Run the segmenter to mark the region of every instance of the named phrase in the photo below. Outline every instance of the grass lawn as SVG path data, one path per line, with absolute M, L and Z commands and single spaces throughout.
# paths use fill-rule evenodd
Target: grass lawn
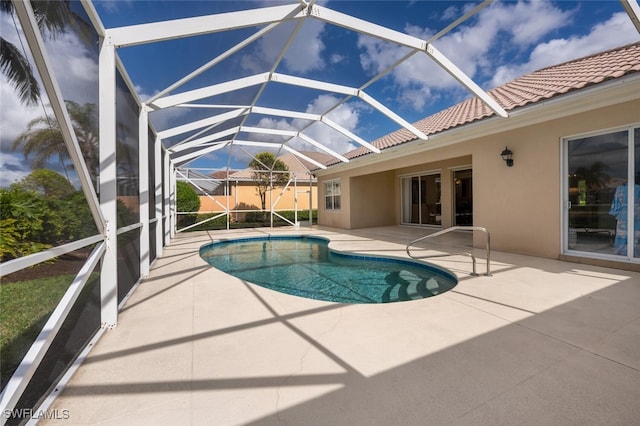
M 0 284 L 0 335 L 1 383 L 5 384 L 25 354 L 72 281 L 75 275 L 60 275 L 25 281 Z

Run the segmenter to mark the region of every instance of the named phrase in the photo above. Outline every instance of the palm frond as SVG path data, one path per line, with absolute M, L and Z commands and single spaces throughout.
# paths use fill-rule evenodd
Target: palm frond
M 28 61 L 17 48 L 17 47 L 3 38 L 0 38 L 0 69 L 17 91 L 21 102 L 27 105 L 32 105 L 37 103 L 40 95 L 40 89 L 31 67 Z
M 71 9 L 69 0 L 61 0 L 49 1 L 36 1 L 32 2 L 33 9 L 36 20 L 40 29 L 48 31 L 51 37 L 56 38 L 54 37 L 63 32 L 68 25 L 72 23 L 74 14 L 73 16 Z
M 0 0 L 0 11 L 5 13 L 10 14 L 13 12 L 13 5 L 11 0 Z

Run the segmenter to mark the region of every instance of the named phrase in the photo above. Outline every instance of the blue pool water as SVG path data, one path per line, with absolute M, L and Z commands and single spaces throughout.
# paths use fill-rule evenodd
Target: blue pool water
M 384 303 L 414 300 L 437 295 L 449 290 L 457 284 L 457 280 L 453 274 L 433 266 L 408 260 L 338 253 L 329 249 L 327 240 L 317 237 L 272 237 L 265 237 L 216 242 L 203 246 L 200 251 L 201 257 L 212 266 L 238 278 L 280 292 L 308 298 L 343 303 Z

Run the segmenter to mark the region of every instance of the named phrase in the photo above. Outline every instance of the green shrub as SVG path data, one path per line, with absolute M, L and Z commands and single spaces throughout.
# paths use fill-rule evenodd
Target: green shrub
M 177 212 L 197 212 L 200 208 L 200 200 L 196 192 L 190 184 L 178 180 L 176 190 L 176 202 Z M 197 214 L 191 214 L 187 215 L 181 214 L 177 216 L 177 224 L 179 228 L 188 226 L 196 222 Z
M 236 229 L 258 227 L 264 226 L 264 225 L 261 211 L 254 212 L 238 213 L 238 221 L 232 220 L 229 225 L 231 229 Z M 227 229 L 227 216 L 223 215 L 215 219 L 189 229 L 195 231 Z M 295 212 L 291 210 L 289 211 L 280 211 L 279 214 L 294 223 Z M 298 211 L 298 222 L 308 221 L 309 211 Z M 207 214 L 201 214 L 197 216 L 197 223 L 217 215 L 220 213 L 209 213 Z M 274 226 L 288 226 L 291 224 L 274 215 Z M 313 210 L 312 215 L 314 223 L 317 223 L 317 210 Z M 269 211 L 266 216 L 269 217 Z M 235 217 L 234 213 L 231 217 Z
M 262 213 L 253 211 L 247 212 L 241 212 L 233 213 L 234 222 L 242 223 L 247 222 L 254 222 L 262 220 Z M 244 202 L 240 202 L 233 210 L 260 210 L 260 208 L 252 204 L 250 205 Z
M 24 256 L 41 251 L 51 246 L 46 241 L 46 233 L 50 230 L 44 230 L 51 227 L 46 223 L 47 219 L 48 207 L 43 197 L 35 191 L 26 191 L 15 184 L 8 189 L 0 189 L 0 225 L 2 229 L 0 244 L 0 251 L 2 261 Z
M 295 222 L 295 210 L 288 210 L 286 211 L 279 211 L 278 214 L 290 221 Z M 297 213 L 297 218 L 298 222 L 307 221 L 309 220 L 309 210 L 299 210 Z M 313 223 L 317 223 L 317 210 L 312 210 L 312 215 Z M 280 222 L 284 222 L 283 220 L 276 216 L 275 219 Z
M 248 212 L 244 213 L 245 217 L 244 216 L 244 220 L 239 220 L 240 223 L 251 223 L 264 222 L 265 218 L 265 213 L 261 211 L 250 211 L 252 212 Z
M 226 229 L 227 225 L 227 215 L 223 215 L 215 219 L 209 221 L 203 224 L 202 224 L 189 229 L 195 231 L 210 230 L 215 230 Z M 206 214 L 201 214 L 197 215 L 196 223 L 208 219 L 216 216 L 220 213 L 210 213 Z
M 63 177 L 54 171 L 41 169 L 35 171 L 20 181 L 0 190 L 0 260 L 4 261 L 42 251 L 54 246 L 90 236 L 98 232 L 86 200 L 82 191 L 78 191 Z
M 88 203 L 82 191 L 77 191 L 67 199 L 62 211 L 62 215 L 67 218 L 65 227 L 68 240 L 72 241 L 92 236 L 98 234 L 98 229 L 96 225 Z

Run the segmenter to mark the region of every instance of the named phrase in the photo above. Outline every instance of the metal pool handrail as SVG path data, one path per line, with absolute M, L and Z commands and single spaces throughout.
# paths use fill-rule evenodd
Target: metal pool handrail
M 408 256 L 414 259 L 422 259 L 436 257 L 442 257 L 454 255 L 464 255 L 472 257 L 472 264 L 473 270 L 472 275 L 478 275 L 476 272 L 476 258 L 474 254 L 470 252 L 451 253 L 443 254 L 420 256 L 415 256 L 411 254 L 410 247 L 416 243 L 427 239 L 434 238 L 453 231 L 480 231 L 486 233 L 486 271 L 485 276 L 491 276 L 490 269 L 490 234 L 486 228 L 475 226 L 454 226 L 416 239 L 408 243 L 406 247 L 406 251 Z

